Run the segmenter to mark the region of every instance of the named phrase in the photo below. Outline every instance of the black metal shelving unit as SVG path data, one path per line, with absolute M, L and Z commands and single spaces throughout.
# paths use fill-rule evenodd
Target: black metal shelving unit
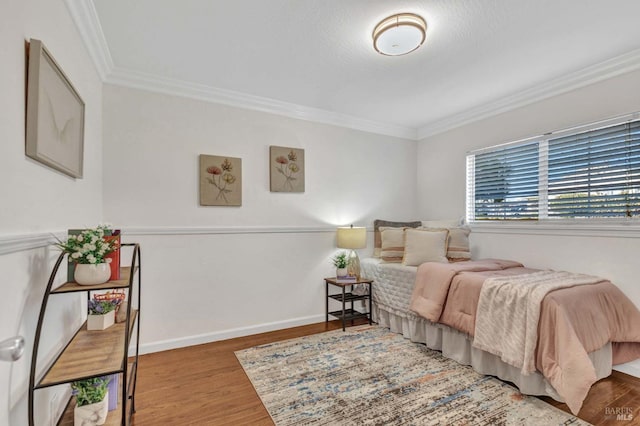
M 29 426 L 36 426 L 34 416 L 34 399 L 36 390 L 80 380 L 114 374 L 120 374 L 118 409 L 109 413 L 105 425 L 129 425 L 135 409 L 135 396 L 139 350 L 141 285 L 141 253 L 139 243 L 122 243 L 121 248 L 122 259 L 122 248 L 128 247 L 132 249 L 131 262 L 130 266 L 121 268 L 121 279 L 97 285 L 79 285 L 74 282 L 67 282 L 56 288 L 52 289 L 57 274 L 66 254 L 60 254 L 51 273 L 43 298 L 37 324 L 32 355 L 29 388 Z M 127 313 L 125 322 L 115 324 L 105 331 L 87 331 L 85 322 L 46 368 L 41 377 L 36 377 L 38 364 L 38 354 L 45 315 L 50 296 L 81 292 L 86 292 L 89 300 L 94 291 L 126 289 Z M 87 347 L 96 348 L 103 348 L 110 345 L 113 351 L 102 350 L 90 367 L 81 367 L 77 361 L 78 356 L 91 356 L 87 351 Z M 74 399 L 71 397 L 57 425 L 73 425 L 73 415 Z M 128 354 L 132 335 L 135 331 L 136 337 L 135 353 L 130 361 Z M 134 290 L 137 291 L 137 307 L 133 308 Z
M 345 283 L 340 281 L 335 278 L 325 278 L 325 299 L 326 303 L 325 308 L 326 315 L 325 322 L 328 322 L 329 316 L 336 317 L 342 321 L 342 329 L 345 330 L 347 321 L 351 321 L 362 318 L 367 318 L 372 325 L 372 292 L 373 280 L 367 280 L 363 279 Z M 354 308 L 354 302 L 359 300 L 368 301 L 369 308 L 367 313 L 359 311 Z M 368 286 L 368 293 L 360 295 L 352 293 L 354 285 L 364 285 Z M 329 299 L 340 301 L 342 309 L 334 311 L 329 311 Z M 341 293 L 329 294 L 329 285 L 341 287 Z M 350 303 L 350 308 L 345 307 Z

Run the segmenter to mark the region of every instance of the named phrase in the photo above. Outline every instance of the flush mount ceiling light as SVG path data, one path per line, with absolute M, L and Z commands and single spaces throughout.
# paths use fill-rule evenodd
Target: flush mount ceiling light
M 373 32 L 373 43 L 375 50 L 384 55 L 393 56 L 403 55 L 412 52 L 422 45 L 425 39 L 426 33 L 426 22 L 421 16 L 411 13 L 401 13 L 386 18 L 377 24 Z

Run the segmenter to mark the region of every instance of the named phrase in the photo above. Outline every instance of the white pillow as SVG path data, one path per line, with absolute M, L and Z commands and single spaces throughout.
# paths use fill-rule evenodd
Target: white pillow
M 449 230 L 447 246 L 447 257 L 451 263 L 452 262 L 462 261 L 471 259 L 469 236 L 471 232 L 470 228 L 466 226 L 462 226 L 458 227 L 440 228 L 420 227 L 415 229 L 435 231 Z
M 406 229 L 405 234 L 404 255 L 402 260 L 402 264 L 408 266 L 418 266 L 425 262 L 434 262 L 449 263 L 446 256 L 447 252 L 448 230 L 442 230 L 438 231 L 430 230 Z

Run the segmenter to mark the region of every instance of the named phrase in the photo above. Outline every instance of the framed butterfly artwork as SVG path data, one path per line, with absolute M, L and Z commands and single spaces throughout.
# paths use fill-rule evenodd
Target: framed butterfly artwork
M 40 40 L 31 39 L 28 47 L 26 129 L 26 139 L 25 150 L 27 156 L 56 170 L 75 178 L 83 178 L 84 118 L 85 104 L 67 77 Z

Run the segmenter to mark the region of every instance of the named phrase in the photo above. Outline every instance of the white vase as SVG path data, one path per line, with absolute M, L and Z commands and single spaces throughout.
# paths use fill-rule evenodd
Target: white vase
M 93 314 L 89 314 L 87 318 L 87 330 L 103 330 L 109 327 L 114 324 L 115 320 L 115 311 L 111 311 L 106 314 L 101 315 Z
M 93 285 L 105 283 L 109 280 L 111 273 L 109 264 L 105 263 L 101 263 L 97 264 L 75 264 L 74 278 L 76 282 L 81 285 Z
M 74 426 L 84 426 L 103 425 L 106 420 L 108 412 L 108 390 L 104 399 L 97 403 L 81 406 L 76 405 L 74 409 Z
M 348 271 L 347 268 L 337 268 L 336 271 L 336 277 L 341 278 L 339 277 L 344 277 L 348 275 Z

